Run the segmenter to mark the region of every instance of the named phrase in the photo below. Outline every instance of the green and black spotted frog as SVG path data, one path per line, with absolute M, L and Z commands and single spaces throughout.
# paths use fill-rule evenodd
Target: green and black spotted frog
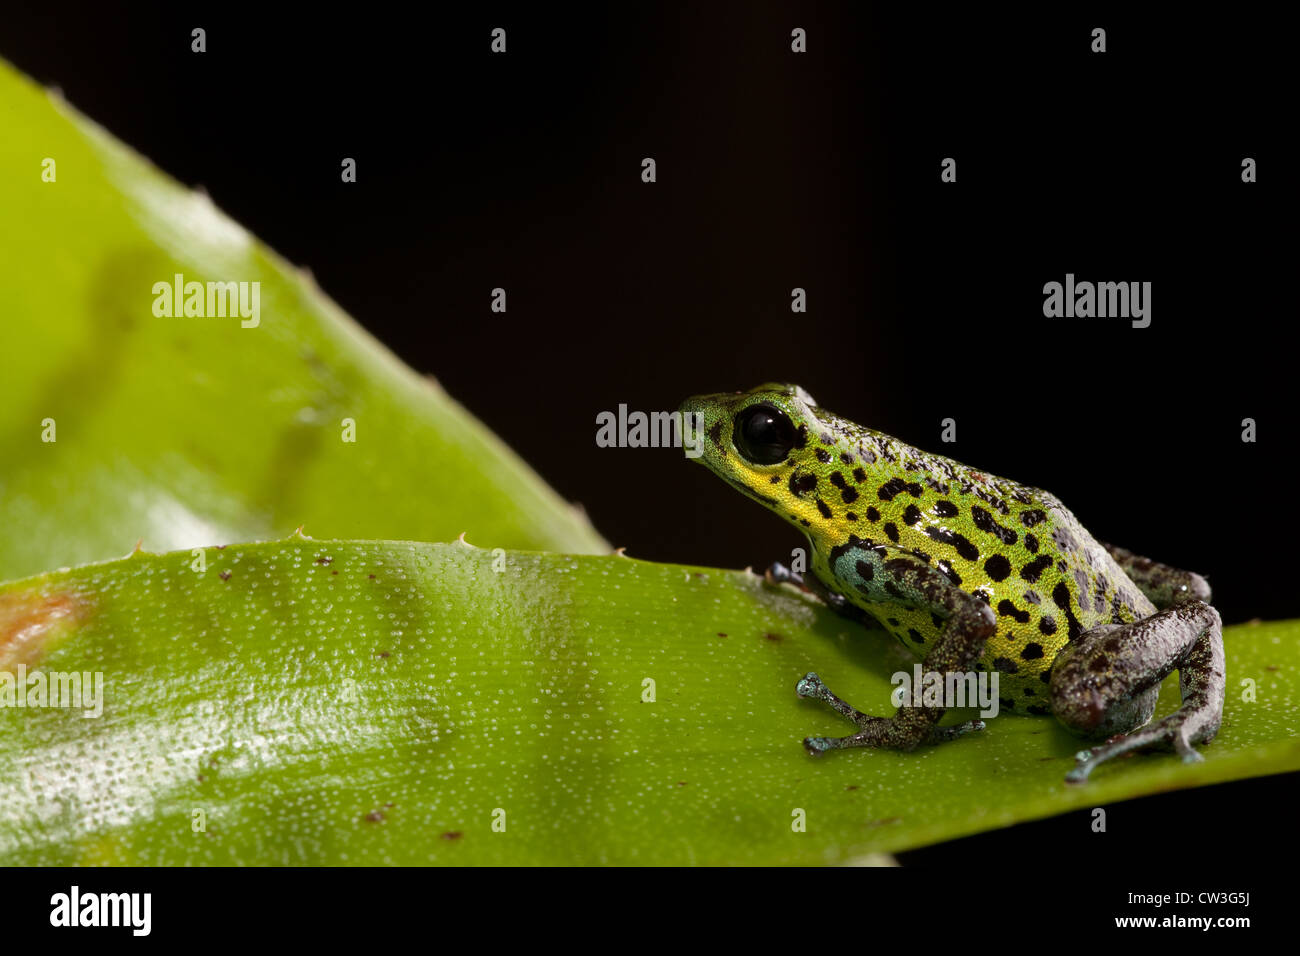
M 1000 706 L 1022 714 L 1054 714 L 1071 732 L 1104 742 L 1080 752 L 1066 780 L 1082 783 L 1099 763 L 1136 749 L 1171 748 L 1189 762 L 1202 759 L 1193 745 L 1210 741 L 1220 728 L 1225 691 L 1225 664 L 1220 621 L 1204 578 L 1096 541 L 1055 496 L 928 453 L 828 413 L 797 385 L 765 384 L 747 392 L 694 396 L 680 410 L 699 417 L 705 437 L 700 461 L 735 487 L 791 522 L 809 539 L 811 575 L 799 575 L 776 563 L 768 571 L 770 579 L 804 586 L 846 616 L 877 621 L 936 672 L 998 671 Z M 823 701 L 859 728 L 843 738 L 809 737 L 803 743 L 811 753 L 857 746 L 909 750 L 984 728 L 981 721 L 940 727 L 941 707 L 903 706 L 890 718 L 866 716 L 833 694 L 813 672 L 798 682 L 797 694 Z M 1181 708 L 1149 726 L 1161 682 L 1176 669 L 1180 673 Z

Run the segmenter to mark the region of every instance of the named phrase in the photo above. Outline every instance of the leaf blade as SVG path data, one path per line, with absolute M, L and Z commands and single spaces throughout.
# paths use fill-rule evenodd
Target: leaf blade
M 793 694 L 795 679 L 814 668 L 859 708 L 886 714 L 890 674 L 912 661 L 882 635 L 863 632 L 804 597 L 743 572 L 654 564 L 622 558 L 507 552 L 505 557 L 464 545 L 295 539 L 209 550 L 208 571 L 194 573 L 189 553 L 137 557 L 5 585 L 0 596 L 66 596 L 95 609 L 44 658 L 48 670 L 103 670 L 109 687 L 98 722 L 54 709 L 0 712 L 0 859 L 6 862 L 544 864 L 802 864 L 846 862 L 1127 797 L 1300 768 L 1300 746 L 1290 733 L 1297 710 L 1297 621 L 1228 629 L 1229 693 L 1222 732 L 1199 765 L 1185 766 L 1171 755 L 1142 756 L 1101 767 L 1087 786 L 1070 788 L 1061 781 L 1079 744 L 1050 719 L 1006 716 L 982 734 L 911 754 L 861 751 L 810 759 L 797 742 L 807 733 L 845 733 L 839 719 Z M 1236 690 L 1244 676 L 1257 680 L 1260 702 L 1248 705 Z M 206 808 L 208 831 L 191 833 L 191 812 Z M 808 833 L 790 829 L 796 808 L 807 813 Z M 1172 709 L 1178 691 L 1167 683 L 1159 714 Z M 642 702 L 644 679 L 655 680 L 656 701 Z M 491 830 L 495 810 L 505 810 L 506 832 Z

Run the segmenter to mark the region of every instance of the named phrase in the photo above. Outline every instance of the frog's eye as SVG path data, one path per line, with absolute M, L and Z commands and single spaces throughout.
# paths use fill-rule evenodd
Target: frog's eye
M 778 463 L 786 457 L 796 442 L 796 431 L 789 417 L 778 408 L 765 404 L 755 404 L 739 412 L 734 420 L 733 441 L 738 451 L 749 461 L 756 464 L 767 465 Z

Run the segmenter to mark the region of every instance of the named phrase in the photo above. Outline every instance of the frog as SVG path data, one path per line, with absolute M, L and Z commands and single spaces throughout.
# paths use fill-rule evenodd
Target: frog
M 921 660 L 927 673 L 998 672 L 998 707 L 1012 714 L 1051 716 L 1082 741 L 1065 781 L 1082 785 L 1099 765 L 1134 751 L 1174 750 L 1188 764 L 1205 759 L 1196 746 L 1211 742 L 1221 728 L 1226 673 L 1221 621 L 1206 578 L 1095 539 L 1055 495 L 923 450 L 825 411 L 800 385 L 765 383 L 749 390 L 688 397 L 678 410 L 701 436 L 694 458 L 740 492 L 779 515 L 804 534 L 808 544 L 807 566 L 797 572 L 776 561 L 764 575 L 773 586 L 792 585 L 815 595 L 843 616 L 888 632 Z M 814 671 L 796 683 L 797 696 L 822 702 L 857 727 L 844 737 L 807 736 L 802 745 L 813 756 L 854 747 L 911 751 L 987 729 L 983 719 L 941 725 L 946 708 L 904 702 L 890 718 L 864 714 L 832 692 Z M 1175 712 L 1152 723 L 1161 682 L 1177 669 L 1182 703 Z

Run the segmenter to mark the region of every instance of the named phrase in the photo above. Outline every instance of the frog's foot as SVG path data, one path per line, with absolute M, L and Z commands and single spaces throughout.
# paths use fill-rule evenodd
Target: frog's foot
M 850 550 L 842 559 L 871 570 L 859 574 L 894 597 L 900 597 L 947 620 L 939 637 L 931 644 L 922 666 L 927 671 L 947 673 L 969 671 L 978 661 L 988 637 L 997 629 L 993 610 L 978 598 L 954 585 L 948 577 L 910 553 L 882 546 Z M 860 732 L 844 738 L 808 738 L 803 743 L 810 753 L 853 747 L 874 747 L 909 751 L 920 745 L 948 740 L 985 727 L 981 721 L 972 721 L 956 726 L 938 727 L 946 709 L 940 706 L 902 705 L 891 719 L 864 715 L 833 694 L 813 672 L 808 674 L 797 684 L 798 695 L 818 699 L 858 726 Z
M 985 723 L 979 719 L 952 726 L 939 727 L 928 720 L 913 718 L 918 708 L 902 708 L 894 718 L 875 717 L 861 713 L 832 692 L 815 673 L 810 672 L 797 684 L 796 691 L 799 697 L 820 700 L 859 727 L 859 732 L 842 738 L 810 737 L 804 739 L 803 744 L 808 753 L 816 755 L 829 750 L 857 747 L 872 747 L 884 749 L 911 750 L 920 744 L 937 743 L 954 739 L 967 733 L 985 729 Z
M 1101 746 L 1081 751 L 1076 754 L 1076 767 L 1065 776 L 1068 783 L 1084 783 L 1093 769 L 1101 763 L 1120 755 L 1141 749 L 1165 749 L 1172 747 L 1182 758 L 1185 763 L 1203 762 L 1204 757 L 1193 748 L 1186 726 L 1187 722 L 1180 711 L 1163 719 L 1155 724 L 1128 735 L 1120 735 Z
M 793 571 L 779 562 L 773 562 L 764 573 L 765 580 L 772 584 L 790 583 L 814 594 L 838 614 L 864 624 L 868 624 L 868 614 L 841 594 L 830 591 L 814 574 L 804 575 Z
M 1220 617 L 1213 607 L 1200 600 L 1189 600 L 1127 625 L 1103 625 L 1085 632 L 1063 650 L 1054 663 L 1050 683 L 1053 711 L 1063 724 L 1080 735 L 1105 738 L 1118 733 L 1114 740 L 1078 753 L 1076 767 L 1065 778 L 1072 783 L 1084 782 L 1099 763 L 1139 749 L 1172 748 L 1188 763 L 1202 759 L 1192 745 L 1211 741 L 1219 730 L 1225 693 L 1225 668 Z M 1179 671 L 1182 702 L 1178 711 L 1145 728 L 1154 710 L 1161 683 L 1174 669 Z

